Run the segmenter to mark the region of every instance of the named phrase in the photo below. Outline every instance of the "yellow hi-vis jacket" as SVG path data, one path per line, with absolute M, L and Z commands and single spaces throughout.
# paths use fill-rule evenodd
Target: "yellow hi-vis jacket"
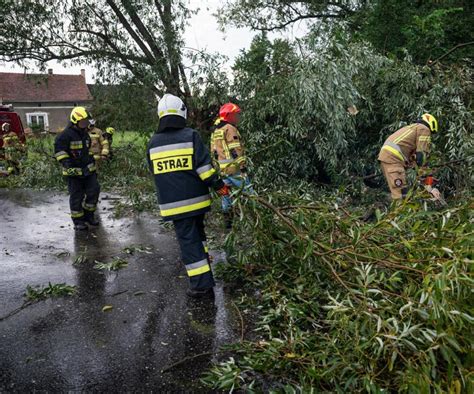
M 91 155 L 93 155 L 96 161 L 100 160 L 102 156 L 108 157 L 109 153 L 109 141 L 104 135 L 103 131 L 100 129 L 95 127 L 88 131 L 89 135 L 91 139 L 91 146 L 89 151 Z
M 431 131 L 426 125 L 419 123 L 414 123 L 398 130 L 387 138 L 379 153 L 378 160 L 385 163 L 392 164 L 400 163 L 407 167 L 409 167 L 415 160 L 415 156 L 418 152 L 426 155 L 430 152 L 431 135 Z
M 211 136 L 210 146 L 211 154 L 218 163 L 222 172 L 227 175 L 232 175 L 246 167 L 246 160 L 240 134 L 237 128 L 231 124 L 220 120 Z

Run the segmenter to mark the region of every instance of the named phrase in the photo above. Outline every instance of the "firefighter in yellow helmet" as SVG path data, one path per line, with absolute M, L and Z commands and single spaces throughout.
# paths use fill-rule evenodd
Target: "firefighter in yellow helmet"
M 91 118 L 88 128 L 88 132 L 91 139 L 91 144 L 90 153 L 93 154 L 97 169 L 99 168 L 99 162 L 106 160 L 109 156 L 109 141 L 104 135 L 103 131 L 95 126 L 95 120 Z
M 214 125 L 214 130 L 211 136 L 210 147 L 211 154 L 218 163 L 222 173 L 224 174 L 224 181 L 229 187 L 233 187 L 238 189 L 244 187 L 246 191 L 253 192 L 250 186 L 247 173 L 246 160 L 242 139 L 237 127 L 240 120 L 241 108 L 233 103 L 227 103 L 222 105 L 219 111 L 219 116 Z M 232 226 L 233 213 L 232 215 L 232 198 L 229 196 L 222 196 L 222 208 L 224 215 L 225 225 L 229 230 Z
M 88 128 L 92 118 L 90 113 L 83 107 L 75 107 L 70 114 L 70 121 L 62 133 L 57 136 L 54 145 L 56 158 L 63 168 L 63 174 L 67 180 L 70 197 L 69 201 L 70 205 L 71 217 L 73 221 L 75 230 L 88 230 L 87 224 L 91 226 L 96 226 L 100 224 L 94 215 L 100 192 L 100 187 L 97 178 L 94 156 L 90 153 L 91 143 L 91 139 L 88 133 Z
M 430 151 L 431 134 L 438 131 L 438 122 L 432 114 L 424 113 L 421 118 L 414 123 L 404 127 L 398 130 L 387 138 L 380 151 L 378 158 L 381 168 L 390 190 L 392 199 L 397 200 L 404 198 L 408 191 L 406 179 L 406 169 L 416 165 L 419 169 L 420 173 L 425 179 L 425 188 L 429 192 L 436 198 L 440 199 L 440 194 L 438 189 L 434 187 L 432 175 L 427 175 L 426 163 L 428 155 Z
M 108 140 L 109 144 L 109 158 L 112 159 L 113 155 L 112 145 L 113 141 L 113 136 L 115 132 L 115 129 L 112 127 L 107 127 L 105 131 L 105 133 L 104 137 Z
M 6 170 L 9 175 L 16 175 L 20 173 L 21 165 L 21 160 L 24 155 L 26 150 L 24 146 L 19 139 L 17 134 L 13 131 L 11 129 L 10 123 L 4 123 L 2 126 L 3 143 L 4 155 L 6 166 Z

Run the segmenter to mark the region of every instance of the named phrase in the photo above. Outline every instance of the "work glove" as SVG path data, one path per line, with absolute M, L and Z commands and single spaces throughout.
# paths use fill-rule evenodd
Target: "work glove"
M 81 170 L 78 168 L 68 168 L 66 171 L 67 175 L 70 176 L 78 176 L 82 175 Z
M 432 188 L 430 192 L 434 199 L 440 201 L 442 197 L 441 198 L 441 194 L 439 190 L 440 189 L 434 188 Z
M 440 191 L 436 188 L 432 188 L 431 192 L 430 192 L 433 197 L 432 199 L 443 206 L 447 206 L 447 204 L 442 195 Z
M 224 186 L 217 190 L 216 189 L 217 194 L 218 194 L 223 197 L 224 196 L 229 196 L 230 194 L 230 188 L 226 185 L 224 185 Z

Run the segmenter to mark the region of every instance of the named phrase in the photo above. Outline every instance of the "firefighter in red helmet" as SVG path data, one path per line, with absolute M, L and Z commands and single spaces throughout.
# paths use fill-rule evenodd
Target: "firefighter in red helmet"
M 240 133 L 237 128 L 240 118 L 241 110 L 239 106 L 230 102 L 221 106 L 219 112 L 219 116 L 215 122 L 210 144 L 211 155 L 218 163 L 221 171 L 224 176 L 224 181 L 229 187 L 244 188 L 248 191 L 251 191 L 247 172 L 245 152 Z M 224 215 L 226 228 L 230 229 L 232 226 L 232 200 L 230 196 L 222 196 L 222 208 Z

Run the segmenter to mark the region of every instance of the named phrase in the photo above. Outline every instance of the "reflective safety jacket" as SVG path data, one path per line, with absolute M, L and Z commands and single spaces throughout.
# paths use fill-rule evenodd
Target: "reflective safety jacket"
M 54 146 L 56 159 L 60 162 L 63 167 L 63 175 L 69 176 L 67 170 L 72 168 L 76 169 L 78 175 L 74 175 L 81 177 L 87 176 L 96 171 L 94 157 L 90 153 L 91 139 L 88 133 L 71 124 L 65 128 L 63 132 L 56 137 Z
M 159 206 L 162 218 L 166 220 L 175 220 L 193 216 L 209 211 L 211 203 L 211 197 L 209 191 L 210 186 L 217 191 L 225 185 L 211 164 L 211 158 L 198 133 L 190 128 L 167 128 L 154 134 L 148 145 L 147 156 L 157 190 Z
M 414 158 L 417 153 L 428 154 L 430 150 L 431 132 L 428 126 L 422 123 L 414 123 L 400 129 L 388 137 L 381 149 L 378 158 L 379 161 L 391 164 L 401 163 L 406 167 L 410 166 L 414 161 Z
M 104 137 L 106 138 L 109 143 L 109 152 L 113 151 L 112 150 L 113 136 L 113 135 L 109 133 L 105 132 L 107 133 L 104 133 Z
M 4 136 L 3 139 L 4 144 L 3 144 L 5 159 L 12 162 L 19 162 L 23 156 L 25 152 L 25 147 L 20 141 L 17 134 L 14 132 L 10 132 Z
M 216 161 L 218 161 L 221 171 L 229 176 L 245 168 L 245 160 L 244 149 L 241 141 L 241 137 L 236 127 L 229 123 L 222 121 L 215 126 L 217 127 L 211 136 L 210 147 L 211 153 Z
M 109 141 L 104 135 L 103 131 L 100 129 L 95 127 L 88 131 L 91 140 L 90 155 L 91 153 L 96 161 L 100 160 L 102 156 L 109 156 Z

